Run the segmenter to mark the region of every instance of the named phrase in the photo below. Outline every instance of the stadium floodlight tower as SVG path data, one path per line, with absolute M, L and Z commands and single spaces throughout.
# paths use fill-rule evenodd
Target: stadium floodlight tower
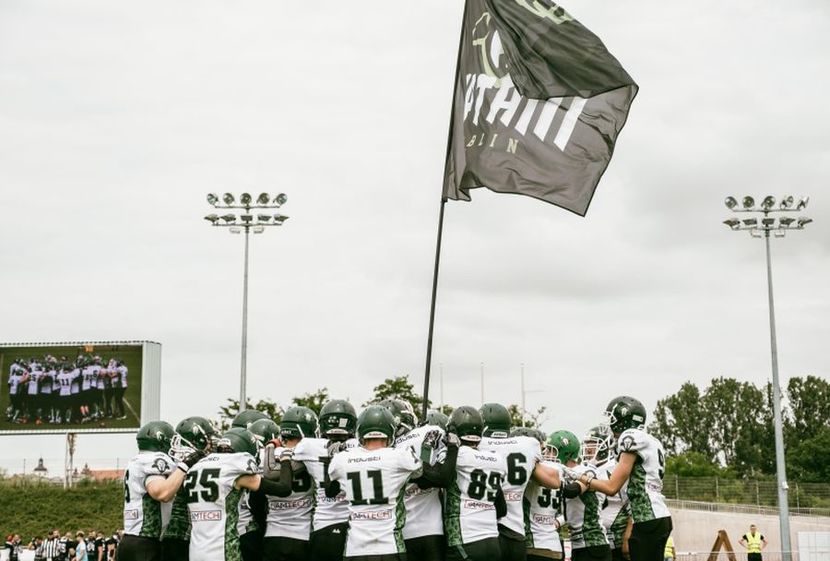
M 779 383 L 778 366 L 770 246 L 770 236 L 784 237 L 787 231 L 802 229 L 813 220 L 804 216 L 794 217 L 789 214 L 803 211 L 809 203 L 809 197 L 802 198 L 796 203 L 794 196 L 786 196 L 776 205 L 776 198 L 768 195 L 761 201 L 760 206 L 756 207 L 754 198 L 746 195 L 740 202 L 732 195 L 725 199 L 726 207 L 736 213 L 744 213 L 747 218 L 739 219 L 735 217 L 723 221 L 732 231 L 748 231 L 752 238 L 765 238 L 768 291 L 773 397 L 774 424 L 780 532 L 783 561 L 792 561 L 792 550 L 790 540 L 789 514 L 782 421 L 781 402 L 781 391 Z
M 287 202 L 287 197 L 283 192 L 272 198 L 268 193 L 262 193 L 255 199 L 248 193 L 241 193 L 238 203 L 233 193 L 224 193 L 221 198 L 217 194 L 209 193 L 206 201 L 216 209 L 236 211 L 220 215 L 214 213 L 203 217 L 215 227 L 227 228 L 233 234 L 244 233 L 244 262 L 241 353 L 240 390 L 239 408 L 240 412 L 246 409 L 247 331 L 249 242 L 249 233 L 262 234 L 267 228 L 281 226 L 289 217 L 278 213 L 272 215 L 268 211 L 279 208 Z

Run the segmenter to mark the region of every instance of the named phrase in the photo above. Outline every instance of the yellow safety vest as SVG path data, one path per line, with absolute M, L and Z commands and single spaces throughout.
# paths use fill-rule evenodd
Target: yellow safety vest
M 761 553 L 761 546 L 762 534 L 758 533 L 756 534 L 748 533 L 746 534 L 747 540 L 747 545 L 748 553 Z
M 670 536 L 667 541 L 664 552 L 664 559 L 674 558 L 674 554 L 673 549 L 674 549 L 673 538 Z

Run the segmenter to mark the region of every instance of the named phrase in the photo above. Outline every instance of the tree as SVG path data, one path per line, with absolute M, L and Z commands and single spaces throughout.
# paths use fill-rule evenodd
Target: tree
M 223 432 L 229 429 L 234 418 L 239 412 L 239 399 L 227 398 L 227 404 L 219 407 L 219 420 L 216 424 L 219 431 Z M 263 412 L 276 423 L 280 424 L 282 418 L 283 410 L 279 405 L 272 401 L 267 399 L 262 399 L 253 404 L 249 399 L 246 401 L 247 409 L 254 409 Z
M 385 399 L 398 399 L 409 402 L 418 416 L 420 414 L 423 403 L 423 397 L 414 390 L 414 386 L 408 379 L 408 375 L 391 378 L 388 378 L 373 389 L 373 397 L 367 402 L 362 405 L 366 406 Z
M 707 455 L 694 451 L 688 451 L 678 455 L 670 456 L 666 459 L 666 474 L 683 477 L 693 477 L 714 476 L 723 475 L 724 471 L 718 464 L 714 462 Z
M 788 475 L 794 479 L 805 481 L 819 482 L 824 483 L 830 480 L 830 428 L 824 426 L 811 438 L 800 442 L 790 448 L 787 453 Z
M 301 396 L 292 398 L 294 405 L 307 407 L 315 412 L 315 414 L 319 417 L 323 405 L 330 400 L 328 389 L 324 387 L 312 393 L 306 393 Z
M 791 378 L 788 383 L 787 392 L 790 413 L 787 425 L 788 441 L 796 443 L 811 439 L 830 426 L 830 383 L 826 380 L 810 375 L 803 378 L 799 377 Z
M 708 423 L 707 414 L 703 407 L 700 391 L 695 384 L 686 381 L 678 392 L 659 401 L 653 415 L 654 419 L 649 428 L 653 435 L 662 442 L 668 454 L 675 455 L 690 451 L 699 453 L 713 460 L 714 456 L 707 431 L 701 430 L 701 426 Z
M 541 425 L 546 419 L 542 418 L 547 408 L 544 405 L 535 411 L 526 411 L 523 416 L 520 406 L 516 404 L 510 404 L 507 408 L 511 418 L 511 423 L 513 427 L 519 427 L 524 426 L 530 428 L 535 428 Z

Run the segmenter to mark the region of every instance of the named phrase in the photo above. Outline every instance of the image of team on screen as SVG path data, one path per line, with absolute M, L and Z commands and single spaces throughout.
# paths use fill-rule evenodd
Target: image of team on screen
M 80 355 L 73 361 L 64 357 L 47 355 L 42 358 L 18 359 L 12 362 L 9 369 L 8 386 L 10 398 L 10 404 L 6 411 L 6 420 L 21 424 L 73 424 L 95 422 L 105 419 L 126 419 L 124 395 L 128 385 L 128 369 L 119 358 L 112 358 L 105 362 L 100 356 Z

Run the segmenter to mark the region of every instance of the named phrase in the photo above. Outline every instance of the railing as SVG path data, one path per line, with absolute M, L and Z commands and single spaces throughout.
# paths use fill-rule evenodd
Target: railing
M 708 561 L 711 554 L 710 552 L 680 552 L 678 551 L 674 561 Z M 830 551 L 826 552 L 825 558 L 824 552 L 817 552 L 820 556 L 816 557 L 816 551 L 811 554 L 806 554 L 799 557 L 799 551 L 793 551 L 791 554 L 792 561 L 808 561 L 811 559 L 830 559 Z M 783 561 L 784 557 L 782 552 L 763 550 L 762 555 L 763 561 Z M 715 552 L 715 561 L 731 561 L 731 559 L 726 551 Z M 746 551 L 737 551 L 733 554 L 735 561 L 748 561 L 747 555 Z
M 777 485 L 774 480 L 758 479 L 728 479 L 716 477 L 682 477 L 667 475 L 663 482 L 663 493 L 667 499 L 740 504 L 775 507 L 777 503 Z M 793 481 L 789 483 L 788 497 L 790 506 L 794 509 L 807 509 L 811 508 L 830 509 L 830 483 L 804 483 Z
M 751 505 L 728 503 L 716 503 L 700 501 L 675 500 L 667 499 L 667 503 L 670 509 L 694 510 L 712 512 L 725 512 L 747 514 L 778 515 L 778 507 Z M 791 507 L 789 510 L 791 516 L 817 516 L 830 517 L 830 508 L 795 508 Z

